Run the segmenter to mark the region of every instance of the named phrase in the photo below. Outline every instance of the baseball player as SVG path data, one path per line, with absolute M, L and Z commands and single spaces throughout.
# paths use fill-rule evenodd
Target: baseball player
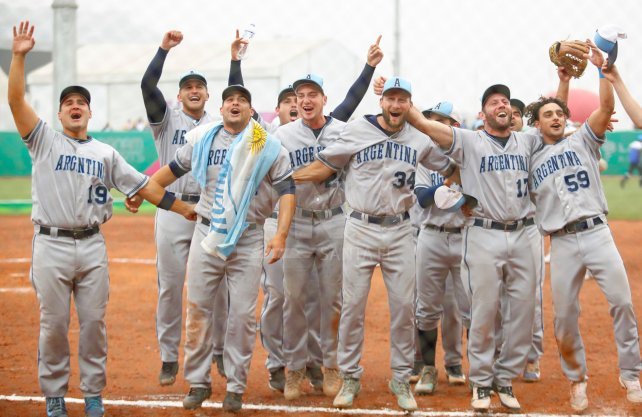
M 579 295 L 586 269 L 590 269 L 607 300 L 613 321 L 620 370 L 619 383 L 627 390 L 627 400 L 636 403 L 642 403 L 639 375 L 641 368 L 638 329 L 625 267 L 613 240 L 606 218 L 608 210 L 599 175 L 599 153 L 614 107 L 613 87 L 605 77 L 614 78 L 606 66 L 600 71 L 600 107 L 594 111 L 580 129 L 568 137 L 564 137 L 565 122 L 570 113 L 565 103 L 555 98 L 542 98 L 528 107 L 529 124 L 539 129 L 543 144 L 532 157 L 530 169 L 530 191 L 536 205 L 538 226 L 543 233 L 551 236 L 551 285 L 555 317 L 554 326 L 563 372 L 571 382 L 570 406 L 578 412 L 588 408 L 586 357 L 578 323 L 580 310 Z M 595 45 L 589 43 L 591 50 L 590 60 L 598 69 L 604 64 L 604 58 Z
M 421 209 L 417 220 L 420 226 L 416 255 L 417 305 L 416 315 L 419 345 L 424 366 L 420 378 L 415 387 L 415 393 L 422 395 L 434 393 L 437 385 L 438 372 L 435 366 L 435 356 L 439 321 L 448 316 L 454 327 L 445 327 L 442 320 L 442 341 L 451 338 L 460 343 L 445 352 L 446 370 L 449 383 L 456 384 L 464 384 L 466 379 L 462 369 L 461 342 L 462 322 L 468 330 L 470 322 L 468 297 L 460 276 L 460 267 L 462 254 L 461 231 L 464 224 L 464 216 L 460 211 L 446 212 L 433 205 L 435 188 L 443 184 L 444 178 L 438 172 L 426 169 L 420 166 L 417 170 L 417 178 L 414 191 L 417 196 L 417 204 Z M 427 118 L 451 126 L 460 127 L 460 120 L 451 102 L 441 102 L 422 113 Z M 456 302 L 450 305 L 452 311 L 446 310 L 446 286 L 450 282 Z
M 109 281 L 105 243 L 98 227 L 111 217 L 113 200 L 108 190 L 116 188 L 128 197 L 137 193 L 162 208 L 172 210 L 190 219 L 195 217 L 193 208 L 167 194 L 155 183 L 129 165 L 115 149 L 87 135 L 87 127 L 91 112 L 89 90 L 80 86 L 69 86 L 61 91 L 58 117 L 64 130 L 58 133 L 40 119 L 25 99 L 24 61 L 26 56 L 35 44 L 34 29 L 27 21 L 13 28 L 12 58 L 8 82 L 8 99 L 17 129 L 29 151 L 33 164 L 32 187 L 34 233 L 31 278 L 40 306 L 40 329 L 38 347 L 38 376 L 41 389 L 46 398 L 46 410 L 49 417 L 67 417 L 64 397 L 67 391 L 70 371 L 68 332 L 70 313 L 70 300 L 73 295 L 79 322 L 79 350 L 80 388 L 84 397 L 86 417 L 100 417 L 105 414 L 101 395 L 106 383 L 107 340 L 104 316 L 108 299 Z
M 345 218 L 342 207 L 344 201 L 343 184 L 339 174 L 322 184 L 304 184 L 297 189 L 297 207 L 283 262 L 284 313 L 283 350 L 288 371 L 283 396 L 290 401 L 301 396 L 301 383 L 305 377 L 309 359 L 307 337 L 310 327 L 306 314 L 307 294 L 310 290 L 309 280 L 304 278 L 311 276 L 313 268 L 317 269 L 319 291 L 321 348 L 323 355 L 323 377 L 322 390 L 325 395 L 333 397 L 337 395 L 342 383 L 337 364 L 336 352 L 338 340 L 336 327 L 341 309 L 341 261 Z M 322 78 L 310 73 L 292 84 L 297 97 L 297 108 L 300 119 L 279 127 L 275 133 L 289 153 L 292 169 L 296 172 L 314 161 L 318 153 L 337 139 L 345 124 L 342 120 L 348 119 L 366 92 L 375 68 L 384 56 L 379 45 L 380 37 L 370 46 L 366 65 L 357 81 L 342 104 L 326 117 L 323 112 L 327 98 L 324 93 Z
M 376 265 L 380 264 L 388 293 L 391 321 L 391 368 L 394 375 L 388 386 L 396 396 L 398 405 L 407 412 L 418 408 L 409 386 L 414 356 L 414 306 L 415 268 L 413 231 L 408 212 L 413 203 L 416 168 L 420 164 L 448 176 L 454 171 L 454 165 L 426 137 L 405 122 L 405 116 L 412 105 L 410 82 L 394 76 L 386 82 L 380 102 L 383 114 L 366 116 L 347 124 L 340 138 L 318 153 L 318 160 L 294 174 L 296 181 L 319 184 L 345 169 L 345 186 L 347 203 L 352 210 L 347 218 L 344 235 L 342 308 L 339 329 L 338 363 L 343 375 L 343 385 L 333 402 L 335 407 L 343 408 L 350 407 L 361 388 L 360 380 L 363 370 L 359 364 L 363 345 L 365 309 L 372 273 Z
M 157 210 L 155 221 L 155 239 L 157 251 L 158 297 L 156 320 L 156 331 L 161 355 L 162 365 L 159 377 L 160 385 L 170 385 L 174 383 L 178 369 L 178 353 L 181 336 L 182 320 L 182 297 L 188 253 L 194 231 L 195 223 L 187 221 L 176 214 L 163 210 Z M 201 124 L 212 122 L 213 118 L 204 108 L 209 96 L 206 78 L 197 71 L 189 71 L 180 78 L 178 98 L 182 108 L 170 109 L 158 85 L 166 57 L 170 50 L 181 43 L 183 36 L 180 31 L 168 31 L 163 37 L 161 44 L 143 76 L 141 87 L 147 114 L 161 166 L 167 165 L 173 158 L 176 152 L 184 143 L 186 133 Z M 227 314 L 227 294 L 224 288 L 216 294 L 214 319 L 214 342 L 213 359 L 217 365 L 218 372 L 224 377 L 222 354 Z M 200 188 L 192 176 L 184 176 L 167 188 L 180 200 L 195 203 L 199 202 Z
M 530 206 L 527 189 L 529 160 L 537 141 L 537 136 L 511 131 L 510 89 L 500 84 L 489 87 L 483 94 L 481 115 L 484 122 L 484 131 L 470 131 L 447 126 L 424 118 L 417 109 L 410 110 L 409 121 L 420 130 L 430 136 L 460 166 L 463 189 L 478 201 L 465 225 L 462 238 L 465 249 L 462 260 L 461 274 L 471 298 L 471 323 L 468 348 L 470 366 L 469 378 L 473 385 L 472 408 L 478 411 L 489 410 L 491 391 L 496 391 L 503 406 L 518 411 L 520 406 L 512 391 L 512 380 L 523 371 L 532 338 L 537 253 L 525 228 L 533 223 L 533 218 L 528 217 Z M 501 295 L 501 282 L 505 286 L 508 297 L 508 320 L 503 323 L 504 333 L 512 336 L 505 340 L 499 357 L 495 360 L 495 323 Z
M 255 338 L 255 312 L 263 260 L 263 224 L 274 208 L 272 188 L 276 189 L 280 207 L 277 232 L 267 247 L 266 254 L 273 253 L 272 263 L 282 256 L 295 205 L 294 198 L 294 186 L 287 152 L 282 148 L 266 174 L 260 181 L 254 197 L 250 201 L 246 221 L 248 225 L 229 256 L 225 259 L 206 253 L 201 244 L 210 229 L 210 216 L 215 198 L 220 189 L 218 185 L 229 156 L 228 150 L 246 128 L 261 129 L 257 122 L 251 121 L 251 94 L 244 86 L 232 85 L 223 90 L 221 111 L 222 123 L 212 123 L 200 126 L 187 133 L 185 145 L 178 150 L 174 160 L 162 168 L 152 177 L 165 187 L 189 171 L 203 182 L 200 199 L 195 209 L 198 216 L 188 260 L 187 311 L 184 378 L 190 383 L 190 390 L 182 402 L 185 409 L 198 409 L 204 400 L 211 396 L 211 384 L 210 369 L 213 303 L 222 280 L 226 279 L 229 296 L 229 308 L 223 355 L 227 380 L 227 393 L 223 403 L 223 410 L 235 412 L 241 409 Z
M 265 264 L 264 268 L 266 273 L 262 284 L 266 295 L 261 315 L 261 340 L 268 353 L 266 365 L 270 373 L 269 387 L 276 391 L 285 392 L 284 368 L 286 364 L 283 349 L 284 298 L 282 261 L 271 264 Z M 321 345 L 320 325 L 321 321 L 320 313 L 317 268 L 313 266 L 308 277 L 305 291 L 301 291 L 301 299 L 305 311 L 303 316 L 292 318 L 303 324 L 307 322 L 307 336 L 302 337 L 300 341 L 307 339 L 307 362 L 304 368 L 304 373 L 316 391 L 322 391 L 324 386 L 324 375 L 321 369 L 324 361 Z M 363 97 L 371 80 L 375 68 L 384 56 L 379 47 L 380 36 L 375 44 L 371 45 L 368 51 L 366 64 L 362 72 L 349 90 L 344 99 L 330 114 L 332 119 L 347 121 L 351 116 Z M 276 110 L 278 117 L 275 124 L 265 127 L 269 130 L 297 120 L 299 116 L 296 93 L 291 85 L 279 92 Z M 240 38 L 237 30 L 235 41 L 231 44 L 232 56 L 229 79 L 230 84 L 243 84 L 241 62 L 238 58 L 238 49 L 248 42 Z M 266 220 L 264 231 L 266 240 L 270 237 L 271 233 L 276 227 L 277 211 Z M 332 386 L 340 385 L 340 380 L 331 378 L 337 374 L 331 368 L 330 373 L 334 372 L 325 383 L 326 391 L 335 396 L 338 388 Z M 287 398 L 293 398 L 300 395 L 300 379 L 295 379 L 290 385 Z M 299 131 L 308 132 L 307 121 Z M 302 378 L 301 372 L 295 375 Z M 323 324 L 327 326 L 327 318 Z M 322 107 L 319 111 L 322 117 Z

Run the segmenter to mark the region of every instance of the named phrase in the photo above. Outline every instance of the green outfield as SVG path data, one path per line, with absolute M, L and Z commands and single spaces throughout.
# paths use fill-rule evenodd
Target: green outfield
M 604 176 L 602 179 L 610 211 L 609 218 L 616 220 L 642 220 L 642 189 L 639 185 L 638 178 L 631 178 L 624 189 L 620 187 L 620 176 Z M 31 179 L 27 177 L 3 177 L 0 181 L 0 214 L 29 214 L 31 209 Z M 114 214 L 130 214 L 125 209 L 123 203 L 123 195 L 115 191 L 111 191 L 115 199 L 114 208 Z M 156 208 L 145 202 L 141 209 L 142 214 L 153 214 Z

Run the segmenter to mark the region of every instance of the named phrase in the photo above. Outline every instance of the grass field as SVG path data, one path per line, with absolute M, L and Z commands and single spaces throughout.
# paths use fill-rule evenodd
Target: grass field
M 642 191 L 637 178 L 632 178 L 623 190 L 619 184 L 621 177 L 604 176 L 602 179 L 610 211 L 609 218 L 615 220 L 642 220 Z M 0 214 L 29 214 L 31 209 L 31 177 L 5 177 L 0 180 Z M 115 198 L 114 209 L 114 214 L 129 214 L 122 203 L 123 195 L 113 189 L 112 194 Z M 155 211 L 155 207 L 145 202 L 141 209 L 141 213 L 152 215 Z

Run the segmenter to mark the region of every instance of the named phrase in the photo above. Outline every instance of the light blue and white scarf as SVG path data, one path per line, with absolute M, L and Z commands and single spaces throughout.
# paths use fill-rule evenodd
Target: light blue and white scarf
M 210 230 L 205 239 L 201 242 L 201 246 L 207 253 L 218 256 L 225 261 L 233 251 L 240 237 L 248 226 L 246 219 L 251 201 L 263 179 L 276 159 L 281 149 L 281 144 L 277 139 L 270 135 L 255 121 L 251 119 L 248 125 L 231 144 L 215 185 L 215 191 L 212 208 Z M 207 168 L 206 167 L 207 155 L 214 137 L 221 127 L 216 126 L 209 131 L 198 144 L 199 150 L 194 146 L 192 167 L 194 176 L 204 186 Z M 193 159 L 198 154 L 198 159 Z

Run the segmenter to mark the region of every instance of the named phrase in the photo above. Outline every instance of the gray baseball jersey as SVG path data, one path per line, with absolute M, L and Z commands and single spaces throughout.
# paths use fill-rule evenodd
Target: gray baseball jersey
M 531 210 L 528 189 L 528 179 L 531 155 L 540 142 L 538 136 L 512 132 L 507 139 L 494 138 L 485 131 L 471 131 L 452 127 L 453 144 L 446 154 L 451 156 L 460 166 L 463 189 L 479 201 L 463 232 L 463 256 L 461 268 L 462 279 L 471 297 L 471 322 L 469 346 L 470 380 L 478 386 L 489 387 L 493 384 L 510 387 L 513 379 L 522 372 L 532 340 L 537 269 L 536 264 L 541 253 L 533 244 L 525 228 L 526 218 Z M 495 360 L 495 323 L 502 291 L 500 283 L 505 285 L 508 298 L 508 321 L 503 321 L 504 333 L 512 336 L 504 341 L 499 357 Z
M 605 140 L 597 138 L 585 122 L 582 127 L 568 138 L 559 142 L 555 145 L 543 146 L 533 155 L 530 184 L 531 193 L 536 202 L 537 218 L 540 229 L 545 235 L 564 227 L 568 223 L 594 216 L 608 213 L 608 206 L 604 194 L 599 173 L 599 149 Z
M 363 372 L 360 362 L 364 334 L 363 323 L 371 276 L 376 264 L 380 264 L 389 296 L 391 323 L 391 366 L 394 379 L 407 383 L 411 375 L 414 359 L 414 334 L 415 252 L 412 227 L 406 213 L 413 203 L 416 168 L 420 164 L 439 171 L 451 170 L 452 163 L 426 136 L 407 124 L 398 132 L 389 136 L 377 126 L 375 116 L 366 116 L 347 124 L 338 140 L 319 153 L 319 160 L 334 170 L 346 169 L 346 199 L 350 207 L 355 210 L 346 221 L 343 260 L 343 300 L 339 328 L 338 364 L 341 371 L 345 376 L 360 378 Z
M 446 154 L 450 156 L 457 162 L 461 169 L 461 180 L 466 193 L 478 199 L 478 204 L 473 210 L 473 217 L 480 217 L 505 222 L 518 220 L 527 217 L 531 210 L 528 192 L 528 179 L 530 156 L 539 142 L 538 136 L 513 131 L 504 148 L 491 136 L 483 130 L 473 131 L 456 128 L 452 128 L 453 134 L 453 144 Z
M 200 244 L 209 229 L 201 223 L 195 227 L 188 263 L 188 282 L 187 286 L 188 300 L 185 352 L 185 379 L 194 387 L 210 386 L 211 349 L 213 309 L 212 300 L 220 290 L 220 285 L 224 277 L 228 284 L 229 298 L 228 323 L 225 335 L 224 358 L 227 380 L 227 392 L 243 393 L 246 387 L 248 372 L 256 334 L 255 315 L 263 258 L 263 224 L 274 208 L 274 194 L 271 186 L 288 178 L 292 172 L 286 150 L 282 148 L 267 174 L 262 180 L 250 205 L 246 221 L 255 224 L 254 228 L 248 228 L 241 237 L 234 252 L 226 261 L 204 253 Z M 221 129 L 213 139 L 211 148 L 207 156 L 207 181 L 195 210 L 199 216 L 199 222 L 210 219 L 215 185 L 230 144 L 238 136 Z M 188 141 L 177 151 L 175 161 L 183 170 L 191 170 L 193 145 Z M 192 130 L 186 134 L 197 140 L 215 124 L 211 123 Z
M 156 330 L 162 362 L 177 362 L 181 337 L 183 304 L 182 299 L 188 254 L 195 223 L 173 212 L 157 209 L 155 221 L 155 238 L 157 253 L 158 297 L 156 315 Z M 180 109 L 171 109 L 167 106 L 163 119 L 159 122 L 150 124 L 161 167 L 167 165 L 174 157 L 178 149 L 185 144 L 185 134 L 199 125 L 212 122 L 214 118 L 206 112 L 200 120 L 194 119 Z M 227 317 L 227 290 L 223 288 L 218 293 L 215 303 L 216 308 L 214 316 L 214 354 L 223 354 L 223 339 Z M 166 187 L 167 190 L 193 202 L 200 193 L 200 187 L 191 175 L 185 175 Z
M 599 149 L 605 138 L 598 138 L 585 122 L 576 132 L 552 145 L 543 146 L 533 155 L 530 181 L 531 193 L 534 198 L 540 228 L 544 233 L 551 234 L 551 285 L 555 317 L 554 323 L 556 339 L 560 347 L 562 370 L 571 381 L 583 380 L 587 373 L 585 350 L 579 330 L 579 292 L 583 284 L 586 270 L 590 270 L 607 299 L 611 316 L 615 318 L 613 323 L 621 378 L 628 381 L 637 380 L 641 369 L 639 338 L 636 317 L 632 303 L 631 293 L 625 268 L 606 221 L 607 206 L 599 174 Z
M 171 109 L 167 107 L 163 120 L 158 123 L 150 123 L 150 124 L 159 158 L 160 166 L 166 165 L 174 159 L 177 150 L 186 143 L 185 136 L 191 130 L 199 126 L 213 122 L 214 118 L 208 113 L 204 113 L 203 117 L 198 121 L 185 113 L 180 109 Z M 185 175 L 165 188 L 171 192 L 187 194 L 200 194 L 200 187 L 191 175 Z
M 296 193 L 297 207 L 306 211 L 297 210 L 290 229 L 283 261 L 284 280 L 283 331 L 283 352 L 288 370 L 295 371 L 303 369 L 310 363 L 309 340 L 314 329 L 307 313 L 310 309 L 308 298 L 309 289 L 318 283 L 312 278 L 315 267 L 318 274 L 321 347 L 324 367 L 336 369 L 337 332 L 333 324 L 339 320 L 341 305 L 341 285 L 342 277 L 341 262 L 345 218 L 341 210 L 324 218 L 303 215 L 316 211 L 331 212 L 339 208 L 345 201 L 340 172 L 321 183 L 305 183 L 297 185 Z M 292 169 L 296 171 L 312 163 L 318 153 L 337 140 L 345 125 L 342 121 L 327 116 L 326 123 L 317 135 L 300 119 L 279 127 L 276 133 L 288 152 Z
M 339 171 L 345 167 L 346 171 L 346 201 L 352 209 L 371 215 L 392 215 L 407 212 L 414 203 L 415 198 L 412 190 L 415 184 L 416 168 L 420 164 L 436 171 L 444 172 L 450 170 L 452 166 L 451 161 L 422 133 L 407 123 L 402 130 L 389 137 L 364 117 L 349 123 L 337 141 L 319 153 L 319 160 L 332 169 Z M 376 192 L 381 189 L 390 190 L 390 192 Z M 347 193 L 348 188 L 353 191 Z
M 33 163 L 32 190 L 33 207 L 32 220 L 35 225 L 31 279 L 40 304 L 40 327 L 38 357 L 38 372 L 41 389 L 45 397 L 62 397 L 66 394 L 70 372 L 68 332 L 71 296 L 73 291 L 79 322 L 80 389 L 85 396 L 100 396 L 106 382 L 107 342 L 104 317 L 108 298 L 109 282 L 106 250 L 102 234 L 94 232 L 87 237 L 75 239 L 63 235 L 65 229 L 86 229 L 100 225 L 112 216 L 112 198 L 108 190 L 114 188 L 131 197 L 147 184 L 148 178 L 131 167 L 115 149 L 92 138 L 80 141 L 53 130 L 41 120 L 31 133 L 24 139 Z
M 274 194 L 272 190 L 272 185 L 281 181 L 290 176 L 292 172 L 286 150 L 282 147 L 280 153 L 270 169 L 259 185 L 255 196 L 250 203 L 246 220 L 247 222 L 263 224 L 265 219 L 270 216 L 276 203 Z M 212 142 L 212 147 L 208 155 L 207 182 L 216 181 L 230 145 L 238 134 L 232 134 L 221 128 Z M 200 200 L 195 208 L 196 214 L 209 220 L 216 186 L 211 186 L 201 190 Z M 183 170 L 190 171 L 192 166 L 192 159 L 193 145 L 187 141 L 184 146 L 178 149 L 175 156 L 175 161 Z M 199 138 L 214 126 L 217 122 L 202 125 L 188 132 L 185 137 Z
M 309 127 L 305 125 L 302 119 L 280 126 L 276 132 L 276 136 L 281 139 L 282 144 L 288 151 L 292 168 L 295 171 L 308 165 L 316 159 L 316 155 L 337 139 L 346 124 L 339 120 L 330 118 L 317 137 Z M 323 183 L 305 183 L 297 185 L 297 206 L 310 210 L 323 210 L 341 206 L 345 200 L 341 182 L 335 174 Z

